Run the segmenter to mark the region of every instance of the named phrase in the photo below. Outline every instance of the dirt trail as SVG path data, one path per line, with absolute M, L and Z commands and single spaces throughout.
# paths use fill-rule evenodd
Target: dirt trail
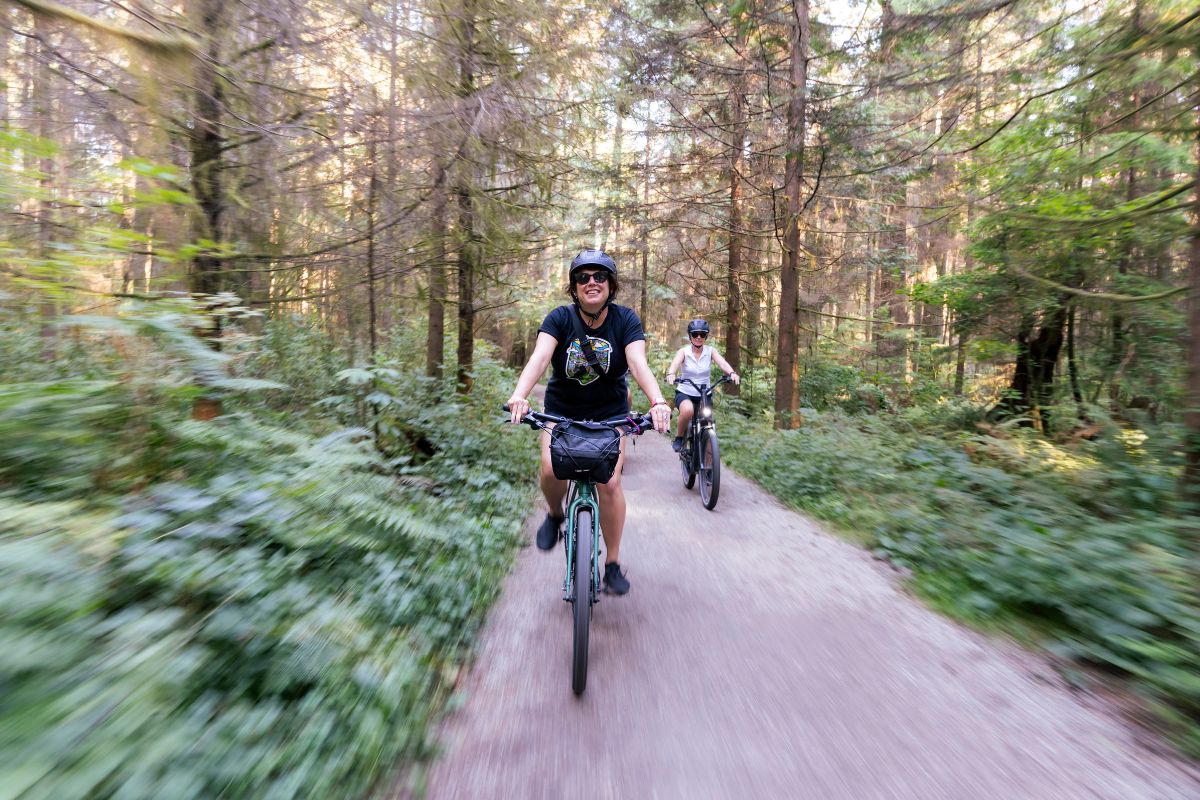
M 432 767 L 427 798 L 740 798 L 1019 800 L 1067 798 L 1200 798 L 1200 772 L 1139 745 L 1136 733 L 1112 711 L 1067 689 L 1039 659 L 966 630 L 932 613 L 898 590 L 886 568 L 779 504 L 747 480 L 726 470 L 718 509 L 710 513 L 679 483 L 677 463 L 666 439 L 647 435 L 635 447 L 624 476 L 631 511 L 622 554 L 633 587 L 626 598 L 604 598 L 594 611 L 588 691 L 577 700 L 569 688 L 569 607 L 560 598 L 563 554 L 524 549 L 486 628 L 479 658 L 466 684 L 467 702 L 442 729 L 444 756 Z

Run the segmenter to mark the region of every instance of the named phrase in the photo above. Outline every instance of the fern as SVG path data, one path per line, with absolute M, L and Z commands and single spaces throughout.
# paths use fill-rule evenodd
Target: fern
M 98 351 L 87 376 L 64 376 L 0 385 L 0 796 L 59 798 L 332 797 L 362 795 L 399 758 L 424 753 L 427 726 L 444 699 L 443 677 L 461 662 L 505 568 L 530 492 L 536 449 L 507 447 L 511 434 L 492 422 L 501 373 L 476 385 L 480 398 L 451 415 L 429 411 L 426 380 L 392 367 L 372 371 L 373 390 L 387 393 L 365 425 L 340 427 L 323 412 L 297 417 L 283 391 L 230 399 L 231 414 L 203 424 L 186 418 L 201 364 L 217 364 L 191 348 L 190 318 L 181 312 L 118 328 L 130 341 L 128 362 Z M 375 429 L 404 430 L 403 438 L 377 442 Z M 133 346 L 145 337 L 170 343 L 165 351 Z M 265 371 L 248 378 L 288 384 Z M 431 452 L 406 450 L 411 440 Z

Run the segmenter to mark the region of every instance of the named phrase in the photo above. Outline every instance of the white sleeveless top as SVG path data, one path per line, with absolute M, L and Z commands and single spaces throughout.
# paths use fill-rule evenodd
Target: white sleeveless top
M 693 349 L 690 345 L 686 347 L 680 377 L 689 379 L 699 385 L 705 385 L 711 383 L 712 354 L 713 350 L 712 346 L 705 345 L 699 357 L 695 357 Z M 688 384 L 680 384 L 676 386 L 678 392 L 693 397 L 700 397 L 700 392 Z

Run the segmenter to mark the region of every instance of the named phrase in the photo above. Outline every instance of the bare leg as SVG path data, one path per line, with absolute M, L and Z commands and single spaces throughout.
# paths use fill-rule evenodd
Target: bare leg
M 677 429 L 677 436 L 682 438 L 686 435 L 689 423 L 693 415 L 693 402 L 690 400 L 681 400 L 679 407 L 679 413 Z
M 541 435 L 541 449 L 540 488 L 546 500 L 549 513 L 558 519 L 564 515 L 563 503 L 568 487 L 568 481 L 557 479 L 554 475 L 550 455 L 550 433 L 544 430 Z
M 626 439 L 622 439 L 621 452 L 614 475 L 607 484 L 597 484 L 600 506 L 600 521 L 606 549 L 605 563 L 619 562 L 619 554 L 626 514 L 626 503 L 621 482 L 621 467 L 623 463 Z

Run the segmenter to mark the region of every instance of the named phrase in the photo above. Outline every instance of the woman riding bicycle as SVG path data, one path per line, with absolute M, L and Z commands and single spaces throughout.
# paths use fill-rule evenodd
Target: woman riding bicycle
M 670 410 L 646 361 L 645 333 L 634 309 L 612 303 L 619 288 L 615 260 L 600 250 L 584 250 L 572 260 L 566 292 L 573 301 L 548 313 L 539 329 L 533 353 L 521 373 L 508 404 L 514 424 L 530 410 L 528 396 L 549 365 L 553 367 L 545 395 L 545 411 L 572 419 L 603 421 L 629 414 L 629 404 L 626 371 L 631 372 L 648 398 L 654 398 L 650 411 L 657 431 L 664 433 L 669 429 Z M 600 522 L 606 549 L 604 583 L 610 594 L 626 594 L 630 585 L 618 562 L 626 508 L 621 479 L 625 440 L 613 475 L 608 483 L 597 485 L 600 498 Z M 560 538 L 567 482 L 554 477 L 550 454 L 550 435 L 543 432 L 541 439 L 540 485 L 549 510 L 536 535 L 537 547 L 550 551 Z M 589 354 L 581 344 L 581 330 L 591 346 Z
M 714 361 L 735 384 L 740 383 L 740 377 L 713 346 L 705 344 L 710 330 L 707 320 L 693 319 L 688 324 L 689 345 L 679 349 L 668 369 L 667 381 L 674 384 L 676 373 L 682 365 L 683 372 L 680 376 L 701 385 L 707 385 L 711 381 L 710 373 Z M 677 386 L 674 403 L 679 411 L 677 434 L 672 443 L 672 449 L 679 453 L 694 410 L 694 400 L 700 397 L 700 391 L 685 383 Z

